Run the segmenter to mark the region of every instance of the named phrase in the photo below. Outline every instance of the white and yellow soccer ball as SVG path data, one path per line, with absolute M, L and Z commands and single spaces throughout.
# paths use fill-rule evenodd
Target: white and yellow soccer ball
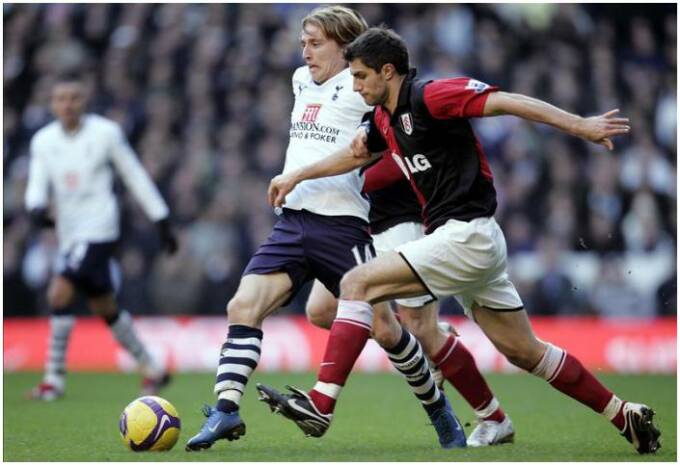
M 129 449 L 136 452 L 145 451 L 168 451 L 176 444 L 180 431 L 180 419 L 176 409 L 171 403 L 161 397 L 153 396 L 145 396 L 134 400 L 125 408 L 120 417 L 119 427 L 122 440 Z

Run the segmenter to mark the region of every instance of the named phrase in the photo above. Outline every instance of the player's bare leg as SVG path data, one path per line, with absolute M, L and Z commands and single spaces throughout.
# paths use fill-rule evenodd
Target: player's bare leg
M 307 301 L 306 308 L 306 313 L 309 321 L 316 326 L 326 329 L 330 329 L 335 318 L 338 301 L 319 281 L 315 281 Z M 398 343 L 402 335 L 402 329 L 394 314 L 387 303 L 384 302 L 374 305 L 374 315 L 372 331 L 371 335 L 376 341 L 380 345 L 389 353 L 388 349 L 395 347 Z M 446 342 L 446 336 L 442 335 L 442 339 L 440 347 Z M 437 324 L 436 319 L 434 324 Z
M 218 397 L 216 407 L 205 406 L 203 412 L 207 418 L 200 431 L 187 442 L 185 449 L 189 451 L 195 451 L 211 447 L 214 442 L 219 439 L 236 440 L 246 433 L 246 427 L 239 414 L 239 404 L 249 378 L 259 361 L 261 351 L 262 335 L 261 327 L 264 319 L 276 310 L 290 298 L 293 283 L 287 273 L 279 272 L 263 275 L 250 274 L 242 277 L 236 293 L 228 303 L 227 308 L 229 327 L 225 342 L 221 347 L 214 391 Z
M 314 325 L 323 329 L 330 329 L 336 316 L 337 306 L 337 300 L 329 290 L 319 281 L 315 279 L 306 304 L 305 309 L 308 321 Z
M 108 326 L 117 342 L 135 359 L 143 376 L 141 389 L 142 395 L 154 395 L 170 382 L 170 376 L 163 365 L 153 358 L 139 338 L 134 328 L 133 320 L 129 312 L 119 308 L 113 293 L 108 293 L 88 298 L 88 305 L 92 312 L 103 319 Z
M 287 417 L 293 419 L 306 434 L 313 436 L 322 436 L 329 427 L 336 401 L 348 377 L 355 362 L 374 329 L 374 338 L 383 345 L 396 368 L 406 376 L 413 390 L 430 416 L 439 436 L 440 443 L 444 448 L 465 447 L 465 437 L 461 427 L 445 397 L 434 384 L 421 348 L 416 339 L 399 325 L 394 315 L 387 306 L 379 303 L 389 300 L 390 294 L 369 300 L 369 292 L 374 278 L 380 286 L 387 280 L 393 279 L 403 283 L 402 289 L 417 295 L 424 293 L 422 286 L 400 257 L 395 254 L 385 254 L 349 271 L 341 281 L 341 296 L 339 300 L 336 318 L 332 326 L 317 383 L 309 393 L 294 389 L 292 395 L 282 395 L 269 387 L 258 385 L 262 397 Z M 395 272 L 392 264 L 395 260 L 404 267 Z
M 661 446 L 658 440 L 660 433 L 652 422 L 654 413 L 650 408 L 645 405 L 622 401 L 598 381 L 575 357 L 558 347 L 540 340 L 534 335 L 526 311 L 500 312 L 477 306 L 472 310 L 475 320 L 500 352 L 504 354 L 511 363 L 544 379 L 555 388 L 606 417 L 635 448 L 640 453 L 654 453 Z
M 76 292 L 74 285 L 67 279 L 62 276 L 58 275 L 51 279 L 47 293 L 47 299 L 50 310 L 50 332 L 43 381 L 27 393 L 28 397 L 37 400 L 53 401 L 63 396 L 65 385 L 66 363 L 66 353 L 71 332 L 75 323 L 75 318 L 68 310 L 74 299 Z
M 515 433 L 511 420 L 504 412 L 478 368 L 474 359 L 461 340 L 451 333 L 444 333 L 438 326 L 438 308 L 434 302 L 424 306 L 415 308 L 402 305 L 397 306 L 402 324 L 421 341 L 424 349 L 436 368 L 441 371 L 443 377 L 451 383 L 471 407 L 478 419 L 478 424 L 468 438 L 467 442 L 468 446 L 479 447 L 513 442 Z

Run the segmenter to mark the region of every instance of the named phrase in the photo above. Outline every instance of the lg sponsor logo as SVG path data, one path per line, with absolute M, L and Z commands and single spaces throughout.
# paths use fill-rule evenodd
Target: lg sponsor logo
M 411 173 L 423 172 L 433 167 L 432 166 L 428 159 L 422 154 L 417 154 L 411 157 L 401 157 L 392 151 L 392 156 L 395 162 L 400 168 L 408 180 L 410 177 Z

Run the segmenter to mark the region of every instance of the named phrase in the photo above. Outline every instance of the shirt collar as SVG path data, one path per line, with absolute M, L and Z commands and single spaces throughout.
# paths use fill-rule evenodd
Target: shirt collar
M 399 96 L 397 106 L 395 110 L 396 115 L 398 109 L 404 106 L 408 106 L 411 88 L 411 82 L 415 77 L 417 73 L 416 68 L 411 68 L 408 72 L 400 87 Z

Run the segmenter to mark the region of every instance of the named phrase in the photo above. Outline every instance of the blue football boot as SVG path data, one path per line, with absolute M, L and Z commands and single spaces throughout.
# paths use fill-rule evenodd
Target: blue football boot
M 444 396 L 445 402 L 444 406 L 429 415 L 433 425 L 438 435 L 440 446 L 445 449 L 458 448 L 462 448 L 466 447 L 466 437 L 462 426 L 456 416 L 447 398 Z
M 207 418 L 200 431 L 188 441 L 185 447 L 185 451 L 198 451 L 202 449 L 210 448 L 216 440 L 222 439 L 226 439 L 230 441 L 237 440 L 246 433 L 246 426 L 240 417 L 238 411 L 230 413 L 225 413 L 214 408 L 208 405 L 204 405 L 202 412 Z

